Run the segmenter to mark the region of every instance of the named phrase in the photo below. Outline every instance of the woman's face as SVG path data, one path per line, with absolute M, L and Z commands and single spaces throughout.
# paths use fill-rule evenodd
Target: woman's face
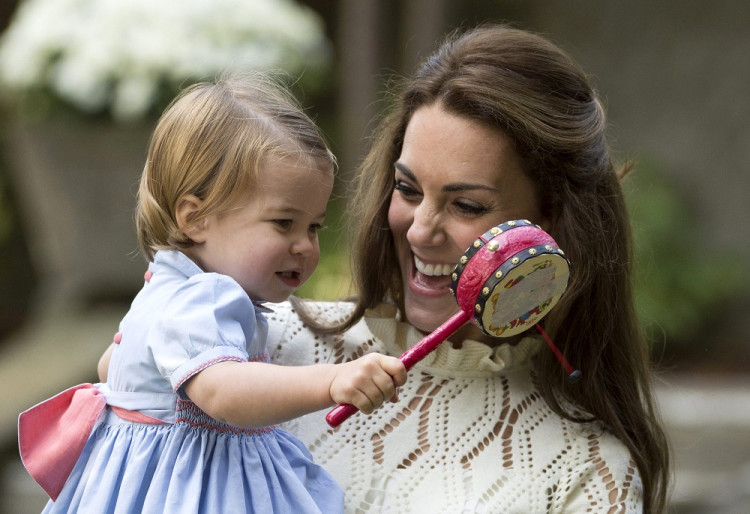
M 476 238 L 494 226 L 512 219 L 525 219 L 543 225 L 533 183 L 521 170 L 519 159 L 507 137 L 501 132 L 444 111 L 440 103 L 420 108 L 414 113 L 406 129 L 402 150 L 394 167 L 395 183 L 388 214 L 389 225 L 393 234 L 404 288 L 405 314 L 408 321 L 422 331 L 430 332 L 459 310 L 449 289 L 451 272 L 461 256 Z

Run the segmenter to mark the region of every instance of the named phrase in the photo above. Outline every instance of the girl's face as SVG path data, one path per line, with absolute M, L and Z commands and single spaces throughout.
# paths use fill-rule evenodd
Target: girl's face
M 405 316 L 410 323 L 424 332 L 430 332 L 459 310 L 449 289 L 451 272 L 461 256 L 476 238 L 494 226 L 512 219 L 527 219 L 538 224 L 543 225 L 533 182 L 522 173 L 518 157 L 509 140 L 503 133 L 443 110 L 440 104 L 420 107 L 413 115 L 406 129 L 401 153 L 394 167 L 395 183 L 388 214 L 389 225 L 393 235 L 404 288 Z M 476 332 L 470 336 L 475 338 L 479 332 L 476 327 L 471 327 Z
M 284 300 L 310 277 L 319 262 L 318 231 L 324 222 L 326 208 L 334 182 L 333 173 L 307 167 L 297 158 L 271 159 L 261 166 L 256 182 L 244 201 L 228 212 L 208 217 L 201 231 L 201 242 L 191 248 L 189 254 L 205 272 L 215 272 L 230 276 L 238 282 L 253 300 L 279 302 Z

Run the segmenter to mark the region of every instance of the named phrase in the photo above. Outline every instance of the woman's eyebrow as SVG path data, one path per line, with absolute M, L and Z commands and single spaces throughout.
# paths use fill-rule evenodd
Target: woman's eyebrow
M 446 184 L 442 187 L 442 191 L 447 192 L 457 192 L 473 190 L 484 190 L 494 192 L 498 191 L 496 188 L 483 184 L 463 182 Z M 406 166 L 400 162 L 395 162 L 394 167 L 412 181 L 418 183 L 415 174 Z
M 409 179 L 415 182 L 417 182 L 416 177 L 412 171 L 406 166 L 402 163 L 397 161 L 394 165 L 395 168 L 402 173 Z

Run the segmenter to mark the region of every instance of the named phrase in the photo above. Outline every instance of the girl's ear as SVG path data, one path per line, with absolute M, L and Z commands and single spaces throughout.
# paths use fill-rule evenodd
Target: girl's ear
M 206 219 L 202 220 L 197 223 L 192 222 L 202 207 L 203 201 L 194 195 L 184 195 L 178 200 L 175 215 L 178 226 L 182 232 L 186 235 L 195 243 L 201 243 L 205 241 L 204 233 L 206 226 Z

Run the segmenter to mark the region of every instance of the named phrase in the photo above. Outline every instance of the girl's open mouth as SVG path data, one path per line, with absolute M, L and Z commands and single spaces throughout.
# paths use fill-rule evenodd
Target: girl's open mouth
M 280 279 L 283 282 L 289 286 L 295 288 L 301 286 L 301 273 L 297 271 L 283 271 L 279 272 L 276 272 L 276 274 Z

